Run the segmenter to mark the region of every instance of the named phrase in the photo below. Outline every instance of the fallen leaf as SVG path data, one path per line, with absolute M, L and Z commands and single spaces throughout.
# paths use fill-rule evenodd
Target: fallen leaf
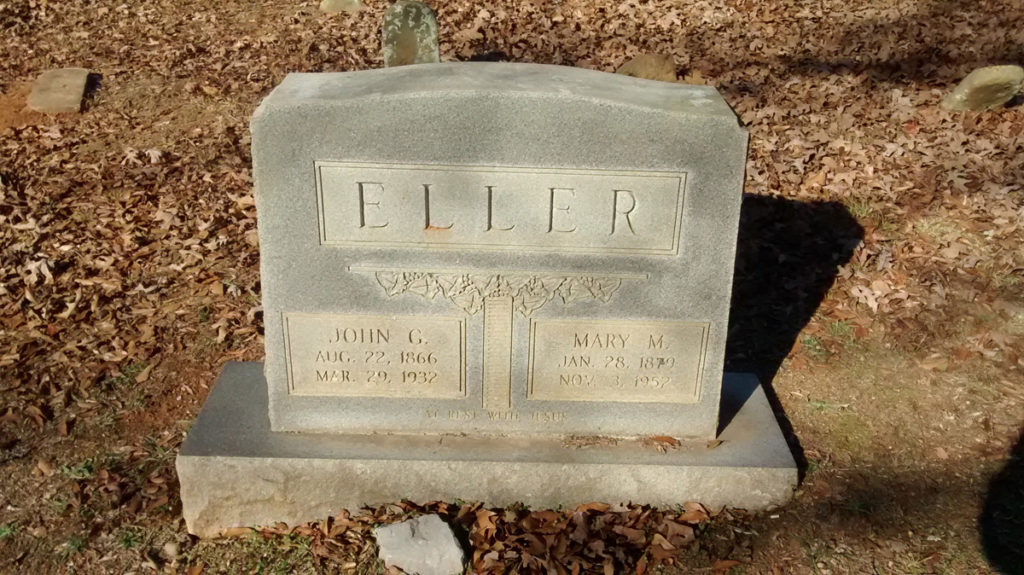
M 47 460 L 43 459 L 39 459 L 36 464 L 36 468 L 42 475 L 46 476 L 50 476 L 54 473 L 55 469 L 53 464 Z
M 725 559 L 727 560 L 716 560 L 712 566 L 712 573 L 722 574 L 726 573 L 734 567 L 740 565 L 741 565 L 741 561 Z
M 220 537 L 227 538 L 232 538 L 246 536 L 255 533 L 254 529 L 247 527 L 232 527 L 222 530 L 220 533 Z

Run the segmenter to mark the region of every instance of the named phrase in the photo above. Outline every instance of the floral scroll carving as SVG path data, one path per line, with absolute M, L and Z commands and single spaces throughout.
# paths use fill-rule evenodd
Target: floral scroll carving
M 428 299 L 446 298 L 471 315 L 482 311 L 486 297 L 513 297 L 513 308 L 527 317 L 557 296 L 566 304 L 580 300 L 589 299 L 608 302 L 621 285 L 622 277 L 591 275 L 576 275 L 529 273 L 500 273 L 488 274 L 403 271 L 375 271 L 376 279 L 390 297 L 410 292 Z

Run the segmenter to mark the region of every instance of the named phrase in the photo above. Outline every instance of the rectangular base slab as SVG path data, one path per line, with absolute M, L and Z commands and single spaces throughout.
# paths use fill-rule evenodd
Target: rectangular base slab
M 702 442 L 664 451 L 638 441 L 601 438 L 472 437 L 445 435 L 346 435 L 279 433 L 270 431 L 267 410 L 267 389 L 261 363 L 227 363 L 176 459 L 184 515 L 190 533 L 211 538 L 229 527 L 267 525 L 280 521 L 293 525 L 334 515 L 339 511 L 407 499 L 418 502 L 463 499 L 501 508 L 517 501 L 538 509 L 592 502 L 631 502 L 665 507 L 695 500 L 713 508 L 725 506 L 756 510 L 788 502 L 797 483 L 797 468 L 759 383 L 753 374 L 726 374 L 723 384 L 720 443 L 712 448 Z

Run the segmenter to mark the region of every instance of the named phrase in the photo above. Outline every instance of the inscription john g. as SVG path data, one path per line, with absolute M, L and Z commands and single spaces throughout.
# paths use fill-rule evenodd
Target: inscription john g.
M 458 166 L 367 164 L 327 161 L 316 161 L 321 242 L 326 245 L 364 245 L 501 250 L 563 251 L 676 255 L 685 181 L 684 173 Z
M 458 318 L 370 316 L 290 313 L 284 315 L 286 330 L 286 346 L 290 394 L 302 395 L 345 396 L 352 397 L 461 398 L 465 396 L 464 350 L 465 342 L 465 322 Z

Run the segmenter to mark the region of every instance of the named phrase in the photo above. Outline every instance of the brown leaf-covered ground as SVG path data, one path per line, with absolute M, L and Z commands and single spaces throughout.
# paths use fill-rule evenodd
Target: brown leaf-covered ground
M 159 0 L 0 0 L 0 572 L 377 572 L 369 526 L 427 510 L 440 513 L 463 531 L 477 570 L 489 572 L 910 573 L 1024 572 L 1024 279 L 1024 106 L 957 115 L 938 108 L 942 95 L 975 66 L 1024 61 L 1024 9 L 1018 0 L 693 0 L 546 0 L 437 3 L 444 60 L 493 59 L 613 69 L 640 52 L 672 55 L 683 81 L 716 85 L 750 129 L 751 140 L 728 359 L 731 368 L 756 370 L 768 386 L 805 476 L 793 503 L 772 513 L 595 505 L 567 510 L 488 509 L 466 502 L 405 502 L 304 526 L 277 526 L 219 541 L 194 541 L 183 530 L 173 465 L 174 453 L 224 361 L 259 359 L 262 353 L 260 295 L 247 121 L 260 99 L 288 72 L 357 70 L 381 66 L 378 29 L 386 1 L 371 0 L 360 14 L 322 15 L 313 1 Z M 28 87 L 39 71 L 60 66 L 86 66 L 97 73 L 84 114 L 50 118 L 23 109 Z

